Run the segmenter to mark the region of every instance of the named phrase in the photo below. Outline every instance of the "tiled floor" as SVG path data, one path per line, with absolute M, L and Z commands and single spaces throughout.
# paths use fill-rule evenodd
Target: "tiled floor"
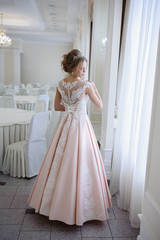
M 119 209 L 116 204 L 116 198 L 112 198 L 113 208 L 109 210 L 109 220 L 103 222 L 99 221 L 92 221 L 85 223 L 82 227 L 74 226 L 70 226 L 60 222 L 56 221 L 51 221 L 46 217 L 35 213 L 27 204 L 27 200 L 32 188 L 35 178 L 29 179 L 20 179 L 9 177 L 8 175 L 4 175 L 0 172 L 0 240 L 82 240 L 136 240 L 138 234 L 138 230 L 131 228 L 128 218 L 128 213 Z

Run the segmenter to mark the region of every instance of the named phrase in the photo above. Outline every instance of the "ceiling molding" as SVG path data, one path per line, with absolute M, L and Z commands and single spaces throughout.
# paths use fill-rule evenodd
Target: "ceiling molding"
M 58 42 L 56 41 L 64 42 L 73 43 L 78 26 L 79 23 L 80 13 L 83 6 L 87 0 L 26 0 L 0 0 L 0 10 L 4 15 L 4 24 L 7 28 L 9 36 L 15 38 L 20 38 L 27 41 L 37 41 Z

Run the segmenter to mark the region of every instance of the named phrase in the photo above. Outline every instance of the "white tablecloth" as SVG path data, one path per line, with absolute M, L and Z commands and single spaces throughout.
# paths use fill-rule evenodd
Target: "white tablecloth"
M 17 108 L 25 110 L 33 110 L 34 108 L 35 103 L 38 98 L 38 96 L 16 96 L 14 97 L 16 102 Z
M 3 161 L 6 148 L 9 144 L 16 142 L 21 141 L 26 139 L 27 131 L 29 124 L 31 121 L 32 117 L 35 112 L 34 111 L 30 111 L 17 109 L 4 108 L 0 108 L 0 172 L 1 170 Z

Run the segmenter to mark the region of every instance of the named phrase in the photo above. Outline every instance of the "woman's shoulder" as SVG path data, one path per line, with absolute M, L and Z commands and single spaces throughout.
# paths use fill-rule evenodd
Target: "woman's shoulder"
M 64 80 L 65 79 L 62 79 L 58 81 L 57 86 L 61 86 Z
M 86 80 L 82 82 L 84 82 L 83 88 L 85 88 L 83 89 L 89 88 L 93 85 L 92 84 L 90 81 Z
M 92 85 L 91 84 L 91 82 L 87 80 L 82 80 L 80 79 L 76 82 L 79 82 L 77 83 L 83 87 Z

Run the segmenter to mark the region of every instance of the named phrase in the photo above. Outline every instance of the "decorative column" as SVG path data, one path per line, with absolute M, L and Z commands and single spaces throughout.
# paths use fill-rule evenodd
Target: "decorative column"
M 4 53 L 3 49 L 0 49 L 0 84 L 4 84 Z
M 103 86 L 103 103 L 104 105 L 102 113 L 101 134 L 101 151 L 108 180 L 110 179 L 111 173 L 111 167 L 112 153 L 114 133 L 114 116 L 116 97 L 117 78 L 118 72 L 118 62 L 119 56 L 120 38 L 121 24 L 122 4 L 122 0 L 117 1 L 115 0 L 108 0 L 108 12 L 105 14 L 108 14 L 107 35 L 106 52 L 104 69 Z

